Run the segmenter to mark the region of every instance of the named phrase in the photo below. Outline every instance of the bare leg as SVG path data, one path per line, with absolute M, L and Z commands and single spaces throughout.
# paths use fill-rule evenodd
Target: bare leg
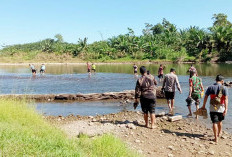
M 169 113 L 173 112 L 172 111 L 171 104 L 170 105 L 170 100 L 167 100 L 168 105 L 169 109 Z
M 218 138 L 221 134 L 222 132 L 222 121 L 217 123 L 218 127 L 218 136 L 217 134 Z
M 173 111 L 174 105 L 174 101 L 175 103 L 174 99 L 171 99 L 171 107 Z
M 144 114 L 145 126 L 148 127 L 148 114 Z
M 171 99 L 171 113 L 173 116 L 174 112 L 173 114 L 174 106 L 174 101 L 175 103 L 174 99 Z
M 154 128 L 156 122 L 156 118 L 154 113 L 152 113 L 151 115 L 150 113 L 151 119 L 151 128 Z
M 196 112 L 199 108 L 199 104 L 196 104 Z M 198 115 L 196 115 L 196 119 L 198 119 Z
M 213 123 L 213 130 L 215 139 L 213 140 L 216 142 L 218 142 L 217 133 L 218 135 L 218 124 L 217 123 Z
M 189 112 L 188 116 L 192 116 L 191 107 L 191 105 L 188 106 Z

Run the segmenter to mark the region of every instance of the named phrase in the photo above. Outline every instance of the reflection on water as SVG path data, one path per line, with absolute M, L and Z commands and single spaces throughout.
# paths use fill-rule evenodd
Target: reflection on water
M 27 65 L 13 66 L 0 66 L 0 94 L 43 94 L 78 93 L 92 93 L 115 92 L 125 90 L 131 90 L 135 88 L 135 83 L 137 78 L 133 75 L 133 71 L 132 64 L 113 64 L 109 65 L 97 65 L 97 74 L 88 75 L 87 72 L 86 65 L 46 65 L 46 74 L 42 76 L 38 74 L 36 77 L 32 77 L 31 72 Z M 64 103 L 52 103 L 38 104 L 38 109 L 41 109 L 48 114 L 55 114 L 63 112 L 68 115 L 71 111 L 74 114 L 88 115 L 102 114 L 121 111 L 123 108 L 113 103 L 105 104 L 107 103 L 74 103 L 68 104 Z M 173 67 L 176 69 L 183 92 L 184 93 L 180 95 L 177 91 L 175 99 L 176 113 L 180 114 L 187 115 L 188 111 L 185 100 L 188 95 L 188 81 L 189 77 L 186 72 L 190 66 L 190 64 L 167 64 L 164 72 L 168 73 L 170 68 Z M 232 64 L 197 64 L 196 67 L 203 81 L 204 89 L 215 82 L 215 77 L 218 73 L 224 75 L 227 81 L 232 79 Z M 232 97 L 229 96 L 229 105 L 227 119 L 224 123 L 226 128 L 231 128 L 232 112 L 232 108 L 230 104 L 232 101 Z M 159 64 L 146 64 L 147 69 L 149 69 L 151 73 L 157 75 Z M 159 105 L 166 104 L 162 110 L 167 108 L 166 102 L 158 100 Z M 231 88 L 228 95 L 232 95 Z M 132 110 L 131 106 L 125 109 Z M 195 106 L 193 106 L 193 111 L 195 110 Z M 209 117 L 206 122 L 209 122 Z
M 214 76 L 218 74 L 221 74 L 225 76 L 232 76 L 232 64 L 195 64 L 194 66 L 196 67 L 200 76 Z M 87 71 L 86 65 L 61 64 L 59 65 L 46 65 L 46 73 L 51 74 L 57 75 L 62 74 L 73 74 L 86 73 Z M 122 73 L 133 74 L 133 69 L 132 64 L 105 64 L 103 65 L 96 65 L 96 68 L 97 72 L 104 73 Z M 28 66 L 29 65 L 0 65 L 0 74 L 12 73 L 21 74 L 30 74 L 31 72 Z M 186 71 L 190 68 L 190 64 L 164 64 L 166 68 L 164 69 L 164 73 L 168 73 L 170 69 L 170 68 L 174 67 L 176 70 L 178 75 L 187 75 Z M 151 73 L 157 75 L 159 64 L 145 64 L 145 66 L 149 69 Z M 39 69 L 40 65 L 36 65 L 36 68 Z M 137 65 L 140 66 L 142 65 Z

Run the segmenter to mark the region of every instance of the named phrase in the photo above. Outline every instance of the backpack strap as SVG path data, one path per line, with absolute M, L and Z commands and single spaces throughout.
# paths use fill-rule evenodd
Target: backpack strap
M 222 92 L 224 88 L 224 86 L 222 84 L 221 86 L 217 97 L 221 98 L 223 94 L 222 93 Z

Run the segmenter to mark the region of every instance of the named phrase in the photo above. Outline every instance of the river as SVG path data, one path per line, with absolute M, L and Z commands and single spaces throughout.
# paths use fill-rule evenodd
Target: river
M 0 94 L 50 94 L 73 93 L 92 93 L 115 92 L 134 89 L 137 78 L 133 74 L 132 64 L 107 64 L 97 65 L 97 73 L 89 75 L 86 72 L 86 65 L 70 64 L 62 64 L 56 65 L 50 64 L 46 66 L 46 74 L 44 75 L 37 74 L 37 76 L 32 77 L 31 72 L 28 65 L 0 65 Z M 36 104 L 38 111 L 48 115 L 66 115 L 70 114 L 89 115 L 104 114 L 122 111 L 123 110 L 132 110 L 132 106 L 130 103 L 125 106 L 118 102 L 61 102 L 57 103 L 38 103 Z M 190 66 L 190 64 L 166 64 L 165 73 L 169 72 L 170 68 L 175 68 L 183 91 L 183 94 L 176 93 L 175 102 L 176 109 L 175 110 L 177 114 L 187 115 L 188 111 L 185 100 L 188 95 L 188 82 L 189 76 L 186 72 Z M 195 64 L 199 75 L 202 79 L 205 91 L 207 87 L 215 82 L 215 77 L 217 74 L 221 74 L 225 76 L 225 81 L 232 81 L 232 64 Z M 232 97 L 229 97 L 229 105 L 228 114 L 225 121 L 225 127 L 231 130 L 232 110 L 231 104 L 232 100 Z M 160 64 L 144 64 L 157 79 L 157 72 Z M 168 109 L 164 100 L 157 100 L 157 112 L 162 111 L 167 111 Z M 232 90 L 229 88 L 229 95 L 232 95 Z M 196 106 L 191 106 L 194 111 Z M 36 65 L 38 70 L 40 65 Z M 206 121 L 207 124 L 209 122 L 209 118 Z

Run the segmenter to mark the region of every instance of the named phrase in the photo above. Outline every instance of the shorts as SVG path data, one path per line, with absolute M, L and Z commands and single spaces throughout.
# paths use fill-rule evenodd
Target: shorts
M 32 73 L 36 73 L 36 70 L 34 69 L 32 69 Z
M 163 78 L 163 74 L 159 74 L 161 75 L 158 75 L 158 78 Z
M 134 74 L 137 74 L 137 71 L 134 71 Z
M 201 98 L 200 94 L 192 94 L 192 96 L 191 96 L 194 101 L 195 101 L 195 105 L 200 105 L 200 98 Z
M 174 99 L 175 95 L 175 92 L 171 92 L 165 91 L 165 96 L 167 100 L 171 100 Z
M 42 69 L 41 68 L 40 73 L 44 73 L 46 71 Z
M 155 109 L 156 103 L 155 99 L 140 98 L 141 107 L 144 114 L 148 114 L 149 111 L 150 114 L 155 113 Z
M 90 69 L 88 69 L 87 72 L 90 73 Z
M 210 116 L 212 123 L 217 123 L 223 121 L 221 120 L 225 120 L 224 119 L 223 113 L 217 112 L 210 112 Z
M 91 69 L 95 72 L 96 72 L 96 69 Z

